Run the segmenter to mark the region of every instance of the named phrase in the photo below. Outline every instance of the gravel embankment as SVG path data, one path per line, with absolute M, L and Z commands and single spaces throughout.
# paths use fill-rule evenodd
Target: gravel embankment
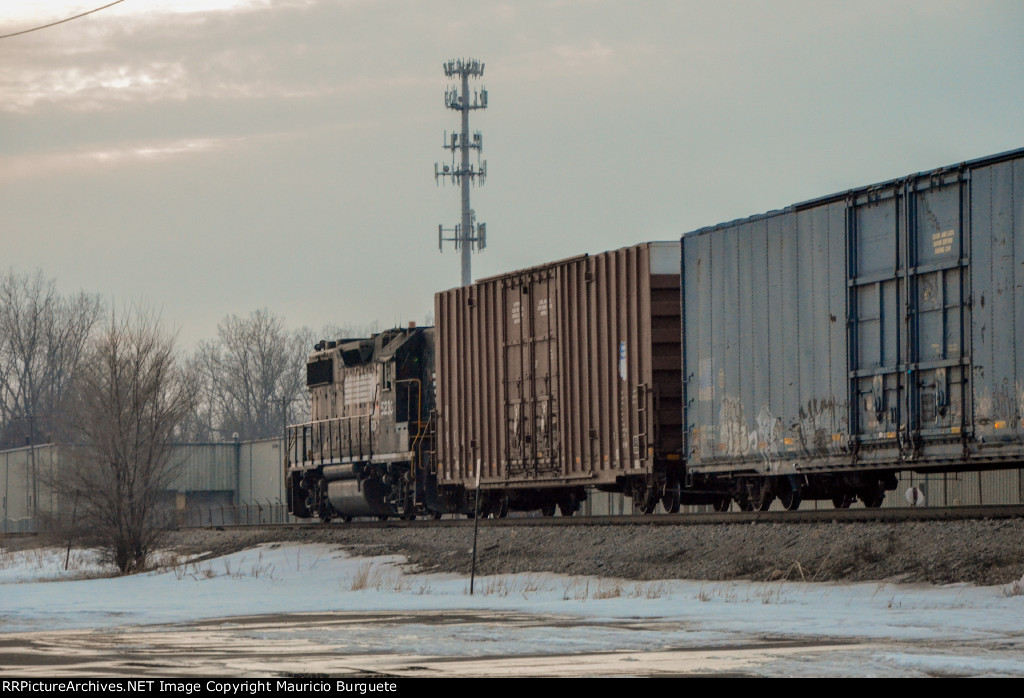
M 777 524 L 772 523 L 676 526 L 480 527 L 478 574 L 500 574 L 549 571 L 572 575 L 591 575 L 640 580 L 667 579 L 833 580 L 947 583 L 1006 584 L 1024 575 L 1024 519 L 957 522 Z M 354 529 L 338 524 L 317 529 L 196 529 L 174 532 L 167 543 L 181 552 L 222 554 L 270 542 L 311 542 L 335 544 L 354 555 L 403 555 L 416 570 L 469 573 L 472 528 Z

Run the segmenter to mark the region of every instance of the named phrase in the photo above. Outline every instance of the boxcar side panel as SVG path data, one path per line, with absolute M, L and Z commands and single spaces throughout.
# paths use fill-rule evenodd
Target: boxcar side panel
M 845 317 L 845 279 L 842 254 L 845 244 L 842 207 L 823 205 L 804 212 L 790 210 L 683 237 L 683 347 L 687 379 L 684 406 L 687 434 L 688 466 L 696 472 L 791 472 L 794 461 L 834 462 L 845 446 L 843 431 L 846 420 L 845 344 L 836 337 L 845 335 L 841 319 Z M 832 250 L 840 252 L 836 262 Z
M 682 240 L 684 392 L 687 465 L 693 472 L 785 474 L 871 468 L 953 469 L 1006 467 L 1024 459 L 1024 353 L 1016 350 L 1024 336 L 1024 151 L 1015 151 L 838 195 L 686 235 Z
M 972 174 L 971 221 L 974 236 L 972 294 L 974 361 L 972 375 L 975 437 L 980 458 L 1019 457 L 1024 427 L 1024 352 L 1016 348 L 1024 339 L 1024 290 L 1024 162 L 1023 158 L 987 166 Z
M 438 459 L 441 484 L 473 485 L 478 459 L 484 487 L 523 485 L 552 486 L 583 484 L 612 485 L 625 474 L 650 472 L 656 460 L 680 459 L 679 246 L 674 243 L 650 243 L 592 256 L 579 257 L 479 281 L 469 287 L 438 293 L 435 302 L 439 338 L 437 388 Z

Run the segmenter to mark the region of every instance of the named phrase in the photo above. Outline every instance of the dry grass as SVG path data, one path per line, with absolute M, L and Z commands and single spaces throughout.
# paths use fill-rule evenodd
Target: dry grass
M 1020 579 L 1012 582 L 1004 587 L 1003 592 L 1006 597 L 1024 596 L 1024 575 Z
M 72 549 L 69 553 L 65 547 L 34 547 L 20 550 L 13 550 L 0 549 L 0 569 L 18 568 L 41 571 L 48 568 L 61 570 L 52 574 L 52 579 L 77 579 L 104 578 L 117 575 L 117 571 L 103 566 L 97 570 L 95 555 L 90 550 Z
M 412 580 L 400 571 L 391 566 L 372 562 L 366 562 L 359 566 L 351 578 L 349 588 L 353 591 L 372 589 L 380 591 L 408 592 L 412 590 L 413 584 Z
M 264 560 L 261 550 L 256 559 L 246 565 L 247 556 L 244 556 L 233 564 L 229 558 L 221 558 L 222 571 L 218 571 L 210 561 L 177 556 L 173 552 L 162 557 L 161 567 L 170 569 L 178 580 L 190 578 L 196 581 L 221 577 L 227 577 L 233 579 L 241 579 L 246 577 L 275 579 L 275 565 Z
M 478 579 L 474 585 L 474 594 L 489 595 L 504 597 L 515 595 L 522 595 L 524 599 L 528 598 L 529 594 L 548 589 L 539 575 L 526 574 L 513 576 L 489 576 Z M 463 592 L 469 594 L 468 583 Z
M 662 582 L 642 582 L 632 583 L 619 579 L 585 578 L 573 577 L 565 582 L 563 590 L 563 600 L 576 600 L 581 601 L 590 599 L 637 598 L 658 598 L 667 593 L 667 586 Z

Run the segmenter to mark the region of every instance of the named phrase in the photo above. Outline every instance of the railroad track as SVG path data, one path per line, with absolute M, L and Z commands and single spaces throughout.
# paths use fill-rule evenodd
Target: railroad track
M 795 511 L 700 513 L 646 515 L 519 517 L 480 519 L 480 525 L 489 527 L 612 526 L 668 526 L 750 524 L 758 522 L 767 523 L 882 522 L 996 519 L 1024 518 L 1024 505 L 985 505 L 979 506 L 935 507 L 922 508 L 830 509 Z M 258 524 L 184 526 L 181 528 L 276 528 L 321 529 L 333 527 L 356 528 L 397 528 L 472 527 L 475 520 L 462 517 L 436 520 L 425 518 L 411 520 L 389 519 L 385 521 L 370 519 L 357 519 L 350 522 Z

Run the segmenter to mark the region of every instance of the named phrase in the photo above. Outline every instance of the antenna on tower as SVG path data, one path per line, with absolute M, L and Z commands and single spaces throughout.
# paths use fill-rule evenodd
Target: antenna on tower
M 435 162 L 435 182 L 440 183 L 450 181 L 461 186 L 462 223 L 451 228 L 438 227 L 439 250 L 443 250 L 443 242 L 454 242 L 455 249 L 461 251 L 462 265 L 462 286 L 472 284 L 471 263 L 471 251 L 484 249 L 486 242 L 486 224 L 476 222 L 475 213 L 470 206 L 470 187 L 479 181 L 481 185 L 486 181 L 487 160 L 481 161 L 479 156 L 482 149 L 482 135 L 478 130 L 471 135 L 469 129 L 469 111 L 487 108 L 488 95 L 485 87 L 470 93 L 469 79 L 482 77 L 485 63 L 472 59 L 455 59 L 443 64 L 444 74 L 458 82 L 445 90 L 445 104 L 447 108 L 461 112 L 461 131 L 444 135 L 443 148 L 451 151 L 451 165 L 440 166 Z M 476 150 L 476 165 L 470 164 L 470 154 L 472 150 Z M 451 233 L 452 237 L 445 237 L 445 233 Z

